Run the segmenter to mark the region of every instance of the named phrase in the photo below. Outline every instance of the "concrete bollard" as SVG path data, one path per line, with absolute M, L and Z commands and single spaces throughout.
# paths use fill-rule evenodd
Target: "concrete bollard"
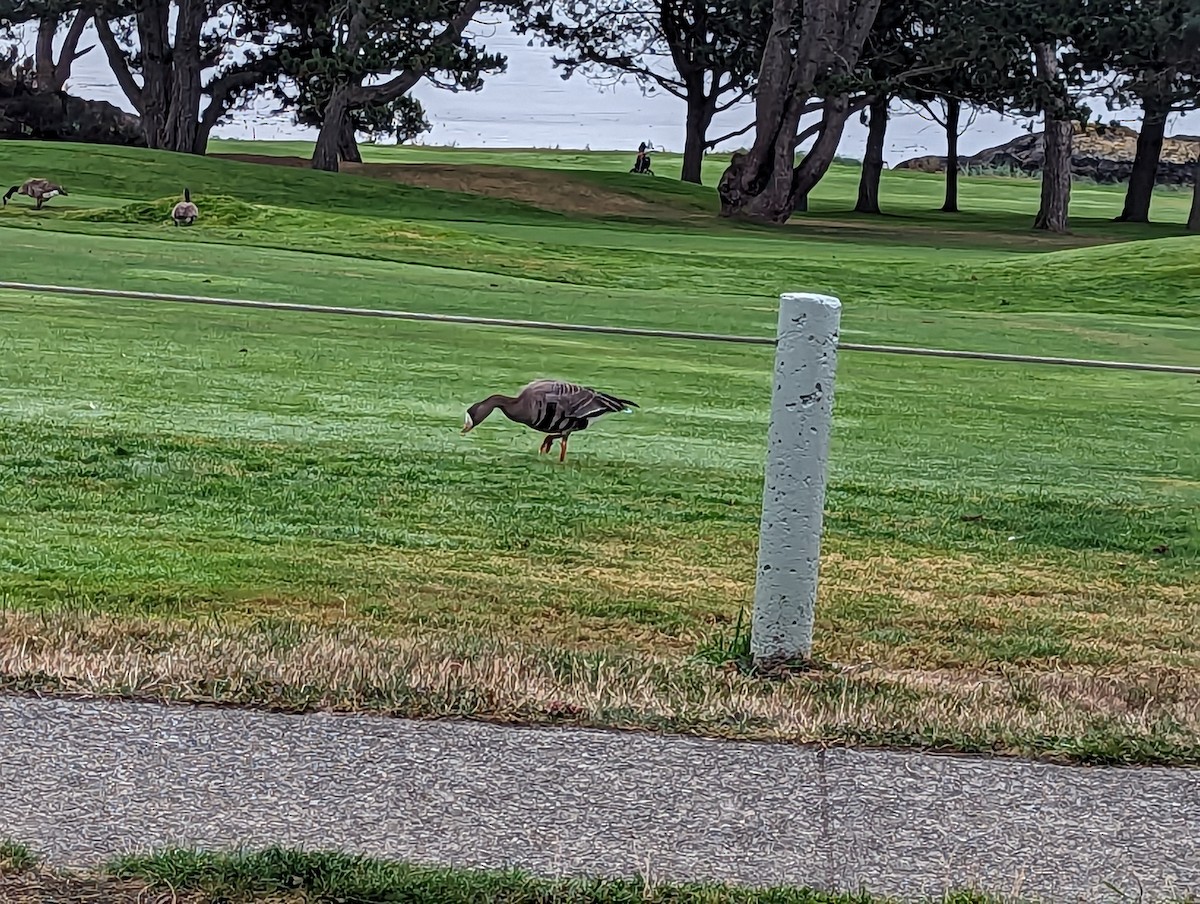
M 811 656 L 828 454 L 831 427 L 841 302 L 833 297 L 810 294 L 784 294 L 780 300 L 777 342 L 751 634 L 751 653 L 756 664 L 766 666 Z

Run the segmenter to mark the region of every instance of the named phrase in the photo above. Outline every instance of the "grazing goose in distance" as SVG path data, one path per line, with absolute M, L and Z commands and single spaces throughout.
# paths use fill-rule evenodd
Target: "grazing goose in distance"
M 41 178 L 32 178 L 19 185 L 12 186 L 3 197 L 3 205 L 6 206 L 9 200 L 13 195 L 18 193 L 28 196 L 34 200 L 36 210 L 42 209 L 44 202 L 58 195 L 67 196 L 68 192 L 65 187 Z
M 617 397 L 586 386 L 560 380 L 538 379 L 529 383 L 514 397 L 494 394 L 470 406 L 467 411 L 462 433 L 466 434 L 477 426 L 498 408 L 508 419 L 547 434 L 539 450 L 539 455 L 549 452 L 554 441 L 559 440 L 561 445 L 560 462 L 565 460 L 569 435 L 586 428 L 591 421 L 608 413 L 629 412 L 638 406 L 635 402 Z
M 175 204 L 172 211 L 172 218 L 176 226 L 188 226 L 192 225 L 198 216 L 198 208 L 196 204 L 191 201 L 189 188 L 185 187 L 183 200 Z

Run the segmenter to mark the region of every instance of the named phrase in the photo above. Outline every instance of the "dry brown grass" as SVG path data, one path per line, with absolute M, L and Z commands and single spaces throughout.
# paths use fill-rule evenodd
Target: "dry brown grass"
M 579 563 L 436 551 L 346 561 L 361 578 L 362 599 L 256 597 L 161 618 L 91 610 L 0 612 L 0 687 L 16 690 L 239 704 L 297 710 L 318 708 L 420 717 L 463 715 L 509 723 L 569 721 L 593 726 L 660 727 L 712 735 L 791 741 L 925 746 L 1096 761 L 1200 762 L 1200 638 L 1194 588 L 1134 558 L 1094 556 L 1085 570 L 1056 561 L 994 562 L 970 555 L 883 555 L 844 541 L 831 542 L 824 556 L 815 656 L 826 667 L 779 681 L 763 681 L 725 663 L 717 639 L 729 643 L 738 611 L 752 600 L 753 551 L 740 542 L 666 545 L 643 537 L 635 547 L 613 540 L 578 550 Z
M 565 721 L 591 726 L 658 727 L 712 735 L 798 742 L 904 744 L 1094 761 L 1133 759 L 1160 762 L 1200 762 L 1200 684 L 1193 669 L 1164 667 L 1077 668 L 1032 672 L 1009 666 L 992 669 L 918 669 L 863 665 L 851 669 L 833 668 L 768 682 L 729 667 L 716 667 L 694 659 L 627 654 L 575 653 L 482 637 L 454 638 L 442 633 L 397 637 L 350 625 L 334 628 L 290 620 L 257 623 L 180 621 L 5 612 L 0 619 L 0 687 L 13 690 L 239 704 L 293 710 L 367 711 L 413 717 L 464 715 L 511 724 Z
M 54 873 L 44 870 L 22 873 L 6 873 L 0 869 L 0 902 L 7 904 L 198 904 L 208 899 L 195 893 L 154 890 L 142 881 L 72 873 Z
M 39 870 L 14 874 L 0 871 L 0 904 L 205 904 L 215 899 L 201 892 L 157 888 L 140 879 L 120 879 L 109 876 Z M 306 899 L 300 892 L 288 895 L 278 894 L 254 898 L 256 904 L 299 904 Z
M 342 162 L 339 172 L 391 181 L 414 187 L 478 195 L 529 204 L 540 209 L 572 215 L 595 216 L 678 217 L 679 211 L 664 211 L 663 206 L 623 193 L 609 190 L 582 179 L 572 179 L 569 174 L 555 170 L 487 164 L 450 164 L 428 163 L 400 164 Z M 246 154 L 218 155 L 241 162 L 305 168 L 312 164 L 307 158 Z
M 416 717 L 462 714 L 514 724 L 562 720 L 597 726 L 662 727 L 707 734 L 793 741 L 918 745 L 1106 761 L 1200 762 L 1200 610 L 1186 574 L 1131 554 L 990 559 L 980 554 L 936 554 L 833 537 L 824 549 L 815 651 L 819 671 L 770 683 L 721 664 L 744 653 L 744 638 L 733 637 L 738 615 L 752 600 L 755 556 L 751 540 L 735 536 L 671 537 L 645 530 L 635 538 L 580 542 L 550 555 L 431 549 L 324 550 L 323 566 L 355 577 L 353 590 L 316 597 L 283 591 L 169 607 L 151 598 L 0 612 L 0 687 L 12 690 L 96 694 L 304 709 L 364 710 Z
M 1019 565 L 963 554 L 885 555 L 875 546 L 834 538 L 823 552 L 815 652 L 823 659 L 846 663 L 875 662 L 887 668 L 993 670 L 998 663 L 1049 671 L 1073 667 L 1200 668 L 1200 613 L 1195 592 L 1180 575 L 1159 575 L 1151 564 L 1118 555 L 1097 555 L 1085 564 L 1032 559 Z M 362 600 L 247 600 L 245 616 L 265 612 L 335 625 L 358 622 L 356 611 L 375 611 L 381 630 L 501 635 L 515 642 L 582 650 L 613 649 L 648 656 L 684 657 L 715 631 L 728 630 L 753 597 L 755 550 L 752 541 L 733 538 L 691 541 L 642 535 L 635 539 L 582 545 L 569 559 L 481 553 L 476 551 L 406 550 L 390 559 L 386 553 L 352 554 L 346 561 L 364 588 Z

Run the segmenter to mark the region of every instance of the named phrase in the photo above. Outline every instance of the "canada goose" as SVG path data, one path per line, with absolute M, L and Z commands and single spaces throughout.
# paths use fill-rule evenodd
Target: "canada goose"
M 14 194 L 20 193 L 30 197 L 35 201 L 35 210 L 42 209 L 44 202 L 58 195 L 68 196 L 67 190 L 62 186 L 41 178 L 31 178 L 22 184 L 12 186 L 3 197 L 3 203 L 5 207 L 10 199 Z
M 539 379 L 529 383 L 514 397 L 494 394 L 470 406 L 467 411 L 462 433 L 466 434 L 485 420 L 497 408 L 509 419 L 547 435 L 539 450 L 539 454 L 547 453 L 556 439 L 561 442 L 560 462 L 565 460 L 569 434 L 585 429 L 591 421 L 605 414 L 630 410 L 639 406 L 635 402 L 619 398 L 592 388 L 560 380 Z
M 190 194 L 190 190 L 185 187 L 184 196 L 184 200 L 175 204 L 172 211 L 172 218 L 176 226 L 182 225 L 187 226 L 192 225 L 198 216 L 198 207 L 191 201 Z

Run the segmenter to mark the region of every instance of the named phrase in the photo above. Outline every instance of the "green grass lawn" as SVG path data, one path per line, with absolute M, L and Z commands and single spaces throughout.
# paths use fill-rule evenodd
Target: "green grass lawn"
M 0 292 L 0 589 L 5 605 L 0 680 L 8 688 L 66 689 L 522 721 L 559 720 L 787 739 L 923 745 L 1101 761 L 1199 762 L 1200 382 L 1194 377 L 843 353 L 839 365 L 815 674 L 767 684 L 721 665 L 752 592 L 771 368 L 770 349 Z M 569 155 L 549 178 L 594 188 L 592 213 L 563 213 L 554 200 L 474 195 L 402 185 L 390 169 L 373 177 L 103 148 L 3 142 L 0 164 L 63 179 L 73 192 L 37 215 L 18 202 L 0 212 L 1 272 L 28 282 L 771 335 L 779 291 L 827 291 L 843 298 L 845 340 L 1200 364 L 1200 239 L 1172 226 L 1117 226 L 1118 191 L 1078 186 L 1076 235 L 1050 240 L 1028 230 L 1038 187 L 1024 180 L 965 179 L 962 217 L 937 216 L 938 179 L 889 172 L 882 192 L 895 217 L 848 216 L 856 171 L 840 167 L 822 184 L 811 215 L 783 229 L 743 228 L 704 214 L 711 190 L 624 175 L 619 157 Z M 574 438 L 566 465 L 536 455 L 539 437 L 496 416 L 466 438 L 458 434 L 468 404 L 541 375 L 562 375 L 639 401 L 636 414 L 612 416 Z M 189 231 L 167 226 L 165 212 L 188 183 L 203 219 Z M 475 164 L 485 152 L 378 151 L 404 162 Z M 504 153 L 502 165 L 552 167 L 558 155 Z M 1162 192 L 1155 215 L 1180 220 L 1189 199 Z M 265 155 L 264 145 L 217 150 Z

